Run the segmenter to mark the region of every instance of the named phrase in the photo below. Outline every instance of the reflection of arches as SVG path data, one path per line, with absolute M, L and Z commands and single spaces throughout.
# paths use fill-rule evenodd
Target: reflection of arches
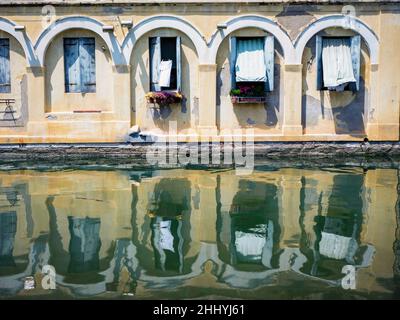
M 40 65 L 44 66 L 45 55 L 48 47 L 52 40 L 59 34 L 67 30 L 74 29 L 82 29 L 92 31 L 101 37 L 105 42 L 110 50 L 113 61 L 115 65 L 124 65 L 126 64 L 119 44 L 113 32 L 103 31 L 103 24 L 96 20 L 88 17 L 78 16 L 74 16 L 72 17 L 68 17 L 58 20 L 41 33 L 35 45 L 35 47 Z
M 133 195 L 132 210 L 132 219 L 133 241 L 137 249 L 137 255 L 140 265 L 144 272 L 151 276 L 157 276 L 164 277 L 169 275 L 186 274 L 190 272 L 194 257 L 188 257 L 187 255 L 192 245 L 190 229 L 191 207 L 190 205 L 191 185 L 187 179 L 181 178 L 174 179 L 170 178 L 163 178 L 155 183 L 150 192 L 145 195 L 145 207 L 141 210 L 137 209 L 137 197 Z M 138 233 L 138 228 L 135 224 L 138 214 L 142 214 L 143 224 Z M 137 191 L 135 187 L 133 191 Z
M 26 60 L 27 60 L 27 65 L 33 67 L 33 66 L 37 66 L 39 63 L 37 58 L 36 58 L 34 50 L 31 42 L 29 38 L 26 34 L 25 32 L 17 31 L 15 31 L 15 28 L 16 24 L 6 19 L 2 18 L 0 18 L 0 30 L 6 32 L 16 39 L 22 47 L 24 51 Z
M 378 39 L 374 32 L 365 24 L 361 21 L 355 18 L 347 17 L 343 15 L 332 15 L 323 17 L 309 24 L 299 35 L 295 41 L 295 64 L 301 64 L 303 52 L 306 45 L 311 38 L 319 32 L 327 28 L 334 27 L 341 27 L 345 29 L 350 29 L 361 35 L 367 44 L 369 51 L 371 62 L 371 64 L 378 64 L 379 44 Z
M 234 196 L 230 205 L 225 203 L 225 207 L 229 205 L 229 212 L 222 212 L 218 208 L 217 219 L 217 242 L 220 259 L 238 270 L 250 270 L 270 268 L 277 268 L 281 251 L 278 246 L 280 238 L 279 211 L 277 196 L 277 187 L 271 184 L 260 182 L 256 182 L 243 179 L 239 181 L 239 189 Z M 222 235 L 223 229 L 231 234 L 229 237 Z
M 288 35 L 273 21 L 267 18 L 260 16 L 250 15 L 252 16 L 242 16 L 236 17 L 226 22 L 227 28 L 222 31 L 218 31 L 214 33 L 209 43 L 209 63 L 215 63 L 217 55 L 218 50 L 222 42 L 228 35 L 237 30 L 250 27 L 254 28 L 258 28 L 266 31 L 272 34 L 277 40 L 281 46 L 283 50 L 285 62 L 287 64 L 293 63 L 295 55 L 294 48 L 292 43 Z
M 305 275 L 337 281 L 343 278 L 342 270 L 342 266 L 350 264 L 356 267 L 366 267 L 372 262 L 371 258 L 374 251 L 373 247 L 369 245 L 360 245 L 360 237 L 363 218 L 362 213 L 363 207 L 363 203 L 360 192 L 363 187 L 364 179 L 363 175 L 353 174 L 338 174 L 334 176 L 332 189 L 327 202 L 320 198 L 318 201 L 318 215 L 314 216 L 315 223 L 311 232 L 306 232 L 305 217 L 308 212 L 306 196 L 314 187 L 312 182 L 303 181 L 303 185 L 301 189 L 300 220 L 301 235 L 300 242 L 300 252 L 308 258 L 299 271 Z
M 196 48 L 197 54 L 201 63 L 206 63 L 207 47 L 204 38 L 200 32 L 188 22 L 180 17 L 165 15 L 158 15 L 145 19 L 133 27 L 126 36 L 122 46 L 122 51 L 126 61 L 129 62 L 136 42 L 145 34 L 155 29 L 165 28 L 178 30 L 185 34 L 192 41 Z

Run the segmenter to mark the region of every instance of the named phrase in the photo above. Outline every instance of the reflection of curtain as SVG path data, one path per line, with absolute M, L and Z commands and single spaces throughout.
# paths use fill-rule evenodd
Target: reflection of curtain
M 172 234 L 171 233 L 171 221 L 161 221 L 160 224 L 160 247 L 165 250 L 169 250 L 173 252 L 174 252 L 173 244 L 174 240 L 174 238 Z
M 266 242 L 265 234 L 250 233 L 246 232 L 239 231 L 235 231 L 235 244 L 237 252 L 241 254 L 245 257 L 254 256 L 261 257 L 264 246 Z
M 178 220 L 164 220 L 159 216 L 152 221 L 152 229 L 153 233 L 152 242 L 154 249 L 156 268 L 160 269 L 164 271 L 167 270 L 179 272 L 182 272 L 183 264 L 183 254 L 182 249 L 183 241 L 181 233 L 182 222 Z
M 319 244 L 319 250 L 320 254 L 326 256 L 326 257 L 340 260 L 345 258 L 349 250 L 351 238 L 325 232 L 322 232 L 322 238 Z
M 343 89 L 343 84 L 356 81 L 354 75 L 352 63 L 350 44 L 350 39 L 346 38 L 324 38 L 323 41 L 322 55 L 323 73 L 323 78 L 324 86 L 333 89 L 337 87 L 339 89 Z
M 16 225 L 17 219 L 16 212 L 4 212 L 0 214 L 0 266 L 13 266 L 14 264 L 13 258 L 12 256 L 14 243 L 15 239 L 16 229 Z
M 235 68 L 236 74 L 236 82 L 248 82 L 257 81 L 262 82 L 266 81 L 266 69 L 264 55 L 264 38 L 252 38 L 248 39 L 237 39 L 237 55 Z
M 99 258 L 98 254 L 101 246 L 99 234 L 100 232 L 100 218 L 84 218 L 68 217 L 69 223 L 69 228 L 71 236 L 70 245 L 70 253 L 71 257 L 70 264 L 70 272 L 83 272 L 97 270 L 99 266 Z

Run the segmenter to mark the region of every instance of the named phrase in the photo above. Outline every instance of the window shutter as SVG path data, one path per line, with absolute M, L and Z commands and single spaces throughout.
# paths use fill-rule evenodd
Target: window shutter
M 317 35 L 316 38 L 315 58 L 317 70 L 317 82 L 316 84 L 317 90 L 322 90 L 323 88 L 323 78 L 322 59 L 322 37 Z
M 181 39 L 182 38 L 178 37 L 176 39 L 176 61 L 177 79 L 177 91 L 180 92 L 181 90 L 181 75 L 182 71 L 181 52 Z
M 266 76 L 267 78 L 265 84 L 265 90 L 266 92 L 273 91 L 274 85 L 274 36 L 267 36 L 265 37 L 264 50 L 264 55 L 266 70 Z
M 351 54 L 353 70 L 354 76 L 356 80 L 356 84 L 352 83 L 350 84 L 350 88 L 354 91 L 358 91 L 360 86 L 360 58 L 361 52 L 360 54 L 361 48 L 361 39 L 360 35 L 356 35 L 356 36 L 351 37 Z
M 0 39 L 0 93 L 11 93 L 10 72 L 10 56 L 9 43 L 9 39 Z
M 152 37 L 149 39 L 150 45 L 150 51 L 149 49 L 150 55 L 150 90 L 153 91 L 160 91 L 161 89 L 159 85 L 158 86 L 159 72 L 159 65 L 161 61 L 161 41 L 160 37 Z
M 80 73 L 79 68 L 80 70 L 79 61 L 79 39 L 75 38 L 64 38 L 64 51 L 65 85 L 65 92 L 80 92 Z
M 79 38 L 79 50 L 80 70 L 81 92 L 96 92 L 96 83 L 95 60 L 95 38 Z
M 236 47 L 236 37 L 230 37 L 230 63 L 231 83 L 231 88 L 234 89 L 236 88 L 236 73 L 235 69 L 237 52 Z

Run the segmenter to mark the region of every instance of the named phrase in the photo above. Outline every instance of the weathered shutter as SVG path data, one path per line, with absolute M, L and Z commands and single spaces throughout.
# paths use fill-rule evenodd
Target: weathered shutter
M 96 92 L 96 82 L 95 59 L 95 38 L 79 38 L 79 50 L 80 70 L 81 92 Z
M 0 39 L 0 93 L 10 93 L 11 91 L 10 74 L 10 56 L 9 39 Z
M 64 38 L 64 58 L 65 80 L 65 92 L 80 92 L 81 88 L 80 87 L 80 68 L 79 63 L 79 38 Z
M 181 76 L 182 72 L 181 51 L 181 39 L 180 37 L 176 37 L 176 61 L 177 79 L 177 91 L 180 92 L 181 90 Z
M 150 44 L 150 48 L 149 53 L 150 51 L 150 90 L 153 91 L 160 91 L 161 89 L 159 85 L 158 86 L 159 76 L 159 65 L 161 61 L 161 38 L 159 37 L 151 37 L 149 40 Z
M 230 47 L 230 63 L 231 83 L 231 89 L 235 89 L 236 87 L 236 67 L 235 69 L 237 53 L 236 44 L 237 40 L 236 37 L 230 37 L 230 43 L 229 41 Z
M 264 48 L 264 55 L 266 70 L 266 76 L 267 78 L 265 84 L 265 90 L 266 92 L 273 91 L 274 87 L 274 36 L 267 36 L 265 37 Z
M 351 90 L 356 91 L 358 91 L 360 87 L 360 67 L 361 43 L 361 39 L 360 35 L 356 35 L 356 36 L 351 37 L 351 53 L 353 70 L 354 76 L 356 80 L 356 84 L 352 83 L 350 85 Z
M 317 90 L 322 90 L 323 88 L 323 77 L 322 58 L 322 42 L 323 40 L 321 36 L 316 36 L 316 40 L 315 57 L 317 71 L 317 75 L 316 86 Z

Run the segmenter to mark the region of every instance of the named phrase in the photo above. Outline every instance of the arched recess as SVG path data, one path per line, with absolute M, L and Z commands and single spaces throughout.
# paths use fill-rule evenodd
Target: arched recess
M 222 42 L 228 35 L 237 30 L 250 27 L 265 30 L 275 36 L 277 40 L 282 47 L 286 64 L 294 63 L 295 53 L 293 45 L 287 33 L 282 30 L 277 23 L 265 17 L 252 15 L 250 16 L 242 16 L 236 17 L 226 22 L 226 29 L 222 29 L 221 31 L 216 31 L 211 38 L 208 45 L 209 49 L 209 55 L 208 57 L 209 63 L 215 63 L 218 50 Z
M 27 62 L 27 65 L 31 67 L 39 65 L 38 64 L 38 60 L 36 57 L 34 49 L 31 41 L 24 31 L 16 31 L 15 28 L 16 24 L 6 19 L 0 17 L 0 30 L 1 30 L 9 34 L 15 38 L 23 48 Z
M 155 29 L 166 28 L 177 30 L 187 35 L 193 43 L 196 48 L 197 54 L 199 58 L 199 63 L 207 63 L 207 47 L 203 35 L 195 27 L 185 20 L 176 16 L 164 15 L 159 15 L 157 16 L 153 16 L 142 21 L 132 28 L 127 35 L 122 45 L 122 51 L 126 61 L 129 63 L 136 42 L 145 34 Z
M 343 15 L 332 15 L 323 17 L 309 24 L 299 35 L 295 41 L 295 61 L 297 64 L 301 63 L 303 52 L 308 41 L 316 34 L 324 29 L 332 27 L 340 27 L 352 30 L 362 36 L 366 43 L 370 52 L 371 64 L 378 64 L 379 54 L 379 42 L 377 37 L 373 31 L 363 22 L 356 18 Z
M 89 30 L 99 35 L 107 45 L 110 51 L 114 65 L 127 65 L 121 51 L 121 48 L 114 34 L 108 31 L 103 31 L 103 24 L 96 20 L 88 17 L 80 16 L 73 16 L 60 19 L 55 22 L 42 32 L 35 44 L 35 48 L 40 65 L 43 66 L 47 49 L 52 40 L 60 33 L 70 29 L 80 29 Z
M 341 135 L 359 139 L 368 135 L 368 126 L 371 120 L 369 116 L 371 106 L 378 106 L 376 91 L 371 89 L 377 86 L 377 68 L 379 60 L 379 40 L 373 31 L 361 21 L 356 18 L 342 15 L 329 15 L 321 18 L 309 24 L 299 35 L 295 41 L 296 63 L 302 65 L 302 89 L 301 112 L 301 122 L 304 134 L 318 134 Z M 315 38 L 317 36 L 332 36 L 345 37 L 361 35 L 360 66 L 360 88 L 356 91 L 346 90 L 342 92 L 329 91 L 317 89 L 316 82 L 318 72 L 315 57 L 316 43 Z

